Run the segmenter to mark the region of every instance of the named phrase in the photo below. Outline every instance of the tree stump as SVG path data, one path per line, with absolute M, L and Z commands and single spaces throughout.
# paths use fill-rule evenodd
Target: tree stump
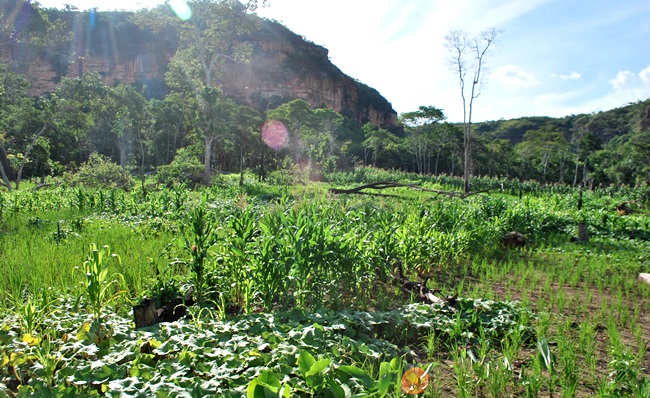
M 141 303 L 133 307 L 134 320 L 136 329 L 147 327 L 153 325 L 157 322 L 157 314 L 155 308 L 155 304 L 154 300 L 148 299 L 144 299 Z
M 512 231 L 505 234 L 502 240 L 502 243 L 505 248 L 521 248 L 526 246 L 527 238 L 525 235 L 517 231 Z
M 589 241 L 588 231 L 587 228 L 587 224 L 583 222 L 578 224 L 578 240 L 581 242 L 585 242 Z

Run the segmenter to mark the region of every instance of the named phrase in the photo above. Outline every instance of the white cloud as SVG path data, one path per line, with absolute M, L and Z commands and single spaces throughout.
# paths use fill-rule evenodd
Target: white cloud
M 619 71 L 614 79 L 609 81 L 613 89 L 613 91 L 607 96 L 614 98 L 622 103 L 631 102 L 646 99 L 650 97 L 650 65 L 637 74 L 629 71 Z
M 640 80 L 635 74 L 629 71 L 619 71 L 614 79 L 610 80 L 610 83 L 615 91 L 620 91 L 632 89 L 633 87 L 637 86 Z
M 551 77 L 556 78 L 558 78 L 564 81 L 571 80 L 577 80 L 582 78 L 582 75 L 575 71 L 573 71 L 568 74 L 562 75 L 555 74 L 551 74 Z
M 502 85 L 507 88 L 524 88 L 536 86 L 540 83 L 533 74 L 526 72 L 515 65 L 507 64 L 509 65 L 504 65 L 495 70 L 491 75 L 492 78 L 496 80 Z

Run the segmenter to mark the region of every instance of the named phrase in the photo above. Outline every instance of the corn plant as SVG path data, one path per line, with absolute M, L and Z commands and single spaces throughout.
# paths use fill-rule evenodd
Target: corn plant
M 255 293 L 255 284 L 251 261 L 254 256 L 253 249 L 253 241 L 257 234 L 256 216 L 252 208 L 244 209 L 237 208 L 236 212 L 232 216 L 230 222 L 230 228 L 232 231 L 227 248 L 229 258 L 226 263 L 228 273 L 234 287 L 233 299 L 236 303 L 243 302 L 243 306 L 246 313 L 251 313 L 252 309 L 252 303 Z
M 208 250 L 217 242 L 216 227 L 216 222 L 211 214 L 208 213 L 205 208 L 205 202 L 194 207 L 189 213 L 185 223 L 181 224 L 180 228 L 185 238 L 185 249 L 189 251 L 191 256 L 190 266 L 194 283 L 196 302 L 203 305 L 205 288 L 204 279 L 206 268 L 206 261 L 208 257 Z M 192 236 L 189 239 L 187 235 Z
M 109 246 L 104 246 L 99 250 L 94 242 L 90 247 L 91 252 L 87 259 L 79 269 L 85 276 L 83 294 L 93 316 L 96 320 L 100 319 L 104 308 L 112 301 L 124 293 L 124 289 L 115 293 L 111 290 L 114 286 L 120 284 L 125 285 L 124 277 L 118 272 L 109 275 L 108 260 L 113 259 L 119 263 L 121 258 L 116 254 L 111 254 Z
M 556 377 L 555 364 L 555 356 L 551 351 L 547 339 L 543 337 L 538 340 L 537 345 L 538 350 L 543 364 L 549 375 L 548 386 L 550 395 L 552 398 L 555 388 Z
M 34 352 L 38 365 L 36 368 L 35 372 L 45 383 L 49 387 L 53 387 L 56 373 L 63 359 L 63 355 L 59 353 L 54 352 L 52 344 L 49 339 L 44 339 L 40 344 L 36 346 Z

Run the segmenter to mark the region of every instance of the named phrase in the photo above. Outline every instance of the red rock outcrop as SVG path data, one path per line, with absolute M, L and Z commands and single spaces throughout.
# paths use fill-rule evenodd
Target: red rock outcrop
M 250 63 L 225 65 L 219 81 L 226 94 L 261 111 L 292 99 L 304 99 L 314 107 L 327 107 L 360 122 L 368 121 L 380 127 L 390 128 L 395 126 L 397 115 L 390 103 L 375 90 L 344 74 L 328 60 L 328 50 L 305 40 L 277 22 L 262 20 L 258 31 L 254 32 L 248 39 L 254 48 Z M 176 50 L 175 40 L 169 32 L 156 34 L 142 31 L 128 21 L 128 13 L 113 12 L 97 13 L 95 26 L 91 27 L 86 21 L 88 13 L 58 11 L 57 17 L 63 17 L 74 34 L 74 39 L 68 45 L 66 54 L 42 52 L 37 55 L 14 57 L 16 50 L 0 44 L 0 51 L 10 54 L 21 66 L 17 68 L 22 71 L 32 83 L 31 93 L 35 95 L 53 92 L 62 76 L 77 77 L 86 72 L 98 72 L 106 85 L 115 85 L 121 83 L 146 85 L 150 90 L 147 95 L 161 97 L 165 95 L 164 75 L 168 62 Z

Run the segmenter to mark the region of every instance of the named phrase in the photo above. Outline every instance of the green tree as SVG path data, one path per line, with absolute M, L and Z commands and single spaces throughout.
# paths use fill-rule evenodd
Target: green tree
M 164 101 L 156 100 L 150 100 L 150 105 L 153 125 L 151 134 L 152 156 L 152 166 L 157 166 L 170 163 L 173 159 L 178 149 L 184 147 L 187 143 L 188 134 L 192 130 L 190 113 L 184 110 L 191 108 L 183 102 L 185 102 L 184 98 L 177 93 L 171 93 L 166 97 Z
M 367 161 L 368 155 L 371 155 L 372 166 L 377 167 L 379 156 L 385 151 L 396 145 L 398 140 L 396 136 L 387 130 L 377 127 L 370 123 L 366 123 L 362 127 L 365 137 L 366 137 L 362 144 L 364 148 L 364 165 L 367 165 Z
M 226 138 L 227 134 L 231 132 L 236 123 L 236 115 L 238 108 L 234 101 L 224 96 L 220 89 L 209 87 L 205 87 L 200 92 L 194 103 L 193 112 L 194 123 L 197 128 L 199 135 L 203 138 L 204 144 L 204 184 L 209 185 L 212 174 L 211 165 L 213 144 L 217 141 L 223 142 Z
M 17 59 L 30 59 L 46 55 L 51 58 L 57 58 L 57 61 L 67 64 L 69 57 L 62 54 L 74 35 L 68 28 L 65 21 L 59 18 L 51 22 L 46 9 L 45 11 L 37 2 L 19 0 L 15 1 L 7 1 L 0 3 L 0 42 L 4 50 L 1 55 L 10 61 Z
M 114 188 L 120 188 L 126 190 L 133 188 L 134 182 L 130 174 L 117 164 L 110 161 L 111 160 L 94 152 L 85 163 L 81 164 L 78 170 L 74 173 L 64 173 L 64 181 L 71 186 L 99 187 Z
M 29 84 L 24 77 L 13 72 L 4 63 L 0 63 L 0 151 L 2 155 L 0 159 L 0 174 L 4 186 L 11 191 L 10 177 L 14 178 L 16 191 L 19 187 L 25 166 L 31 161 L 30 157 L 34 149 L 40 147 L 48 158 L 39 159 L 43 162 L 49 162 L 49 141 L 43 137 L 48 127 L 47 120 L 51 110 L 49 100 L 31 98 L 26 93 Z
M 110 88 L 112 103 L 109 112 L 110 131 L 114 137 L 115 142 L 119 155 L 119 165 L 123 168 L 127 168 L 128 152 L 136 143 L 139 144 L 140 160 L 140 167 L 142 172 L 144 171 L 146 154 L 145 151 L 147 138 L 145 136 L 151 128 L 152 121 L 152 117 L 148 103 L 143 95 L 130 85 L 121 84 L 111 89 Z
M 400 118 L 406 129 L 406 139 L 409 151 L 412 155 L 417 172 L 421 174 L 430 173 L 430 166 L 431 150 L 435 151 L 436 155 L 436 174 L 441 146 L 440 134 L 441 130 L 437 128 L 439 122 L 444 121 L 445 117 L 443 111 L 432 106 L 420 106 L 417 111 L 403 113 Z
M 239 157 L 240 185 L 243 185 L 245 163 L 248 156 L 249 160 L 260 144 L 261 139 L 260 134 L 261 118 L 260 114 L 250 107 L 244 106 L 238 106 L 234 128 L 234 135 L 233 139 L 235 147 L 238 149 Z M 254 166 L 250 163 L 250 167 Z
M 230 113 L 233 107 L 232 101 L 225 100 L 216 87 L 220 69 L 225 62 L 248 62 L 253 47 L 245 40 L 245 36 L 257 27 L 257 20 L 247 14 L 258 7 L 258 0 L 250 0 L 244 4 L 234 0 L 197 0 L 186 3 L 190 12 L 177 16 L 169 5 L 163 5 L 151 10 L 138 12 L 132 19 L 137 25 L 157 31 L 170 28 L 177 32 L 179 42 L 178 49 L 170 61 L 166 78 L 167 83 L 174 91 L 194 96 L 194 108 L 193 119 L 204 141 L 204 183 L 209 184 L 211 176 L 212 143 L 221 136 L 224 128 L 218 128 L 215 123 L 225 120 L 221 117 Z M 217 106 L 225 107 L 218 111 Z
M 88 73 L 79 78 L 63 78 L 53 96 L 54 115 L 52 119 L 53 127 L 56 131 L 55 140 L 57 148 L 57 159 L 64 163 L 72 161 L 76 158 L 79 165 L 93 152 L 97 150 L 92 137 L 92 133 L 100 127 L 106 126 L 108 120 L 107 109 L 112 102 L 109 88 L 102 83 L 99 75 L 95 73 Z M 106 139 L 105 134 L 97 134 L 96 139 Z
M 561 132 L 557 131 L 551 126 L 545 126 L 536 130 L 530 130 L 524 134 L 524 141 L 516 145 L 516 150 L 524 159 L 532 161 L 537 160 L 541 166 L 542 170 L 542 184 L 546 184 L 546 179 L 549 163 L 553 160 L 558 160 L 560 153 L 568 147 L 568 143 Z
M 312 171 L 323 168 L 329 171 L 335 167 L 340 153 L 340 147 L 338 143 L 338 138 L 342 130 L 344 121 L 343 116 L 333 110 L 325 108 L 314 109 L 304 100 L 298 99 L 286 103 L 267 111 L 267 119 L 281 121 L 286 127 L 289 133 L 288 151 L 294 163 L 303 165 L 308 163 Z

